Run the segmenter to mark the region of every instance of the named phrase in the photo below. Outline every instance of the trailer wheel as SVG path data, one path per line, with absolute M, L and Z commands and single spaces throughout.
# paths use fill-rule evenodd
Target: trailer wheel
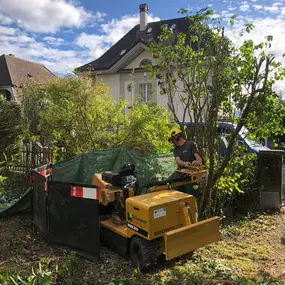
M 156 265 L 157 261 L 156 248 L 156 243 L 151 241 L 146 240 L 140 237 L 135 237 L 131 240 L 130 249 L 130 257 L 133 264 L 141 270 L 143 270 L 151 267 L 155 265 Z

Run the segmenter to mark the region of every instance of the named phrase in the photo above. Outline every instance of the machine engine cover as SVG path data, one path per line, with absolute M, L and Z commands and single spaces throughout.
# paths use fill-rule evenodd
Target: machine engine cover
M 121 182 L 121 175 L 119 173 L 110 171 L 104 171 L 106 172 L 102 172 L 102 180 L 111 184 L 114 186 L 120 186 Z
M 170 190 L 164 190 L 132 197 L 126 199 L 126 220 L 129 233 L 129 237 L 134 234 L 138 234 L 149 240 L 155 239 L 164 235 L 166 232 L 171 231 L 186 225 L 185 219 L 183 214 L 183 210 L 187 202 L 191 216 L 192 223 L 196 223 L 196 208 L 195 197 L 191 195 L 182 192 Z

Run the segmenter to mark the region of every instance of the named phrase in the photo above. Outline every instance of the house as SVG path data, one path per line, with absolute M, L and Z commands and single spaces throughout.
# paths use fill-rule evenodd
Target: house
M 188 34 L 189 30 L 189 22 L 186 17 L 148 23 L 148 4 L 142 4 L 139 6 L 140 12 L 140 24 L 138 24 L 99 58 L 76 69 L 78 74 L 88 72 L 101 79 L 106 86 L 110 87 L 111 97 L 117 101 L 122 94 L 123 98 L 129 102 L 128 108 L 131 108 L 134 101 L 138 97 L 145 102 L 154 101 L 159 102 L 162 106 L 167 107 L 169 97 L 160 95 L 160 87 L 157 79 L 153 79 L 149 77 L 148 72 L 142 67 L 147 61 L 151 61 L 154 65 L 158 60 L 153 58 L 148 45 L 148 40 L 156 41 L 161 33 L 161 29 L 163 25 L 167 25 L 171 29 L 183 33 Z M 176 112 L 182 116 L 182 105 L 180 113 L 179 100 L 177 100 Z
M 4 95 L 7 100 L 13 100 L 17 102 L 21 102 L 22 92 L 22 87 L 24 83 L 28 79 L 40 84 L 45 84 L 52 80 L 56 78 L 56 76 L 44 66 L 40 64 L 22 59 L 18 58 L 11 54 L 7 55 L 4 54 L 0 56 L 0 94 Z

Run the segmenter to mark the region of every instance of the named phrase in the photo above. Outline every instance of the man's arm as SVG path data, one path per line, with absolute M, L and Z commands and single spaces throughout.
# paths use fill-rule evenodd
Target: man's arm
M 194 153 L 195 160 L 193 161 L 192 161 L 191 165 L 194 166 L 200 166 L 202 163 L 202 159 L 198 153 Z
M 186 167 L 190 165 L 190 163 L 188 162 L 182 161 L 180 157 L 176 156 L 178 157 L 175 157 L 176 162 L 179 166 Z
M 197 147 L 195 143 L 193 141 L 192 143 L 192 152 L 195 158 L 190 165 L 195 166 L 200 166 L 202 163 L 202 159 L 198 153 Z

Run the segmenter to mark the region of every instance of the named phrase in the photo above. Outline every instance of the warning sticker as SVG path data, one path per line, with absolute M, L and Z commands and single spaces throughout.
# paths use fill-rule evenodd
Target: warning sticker
M 166 209 L 165 208 L 162 208 L 154 210 L 153 214 L 154 212 L 154 219 L 164 216 L 166 216 Z

